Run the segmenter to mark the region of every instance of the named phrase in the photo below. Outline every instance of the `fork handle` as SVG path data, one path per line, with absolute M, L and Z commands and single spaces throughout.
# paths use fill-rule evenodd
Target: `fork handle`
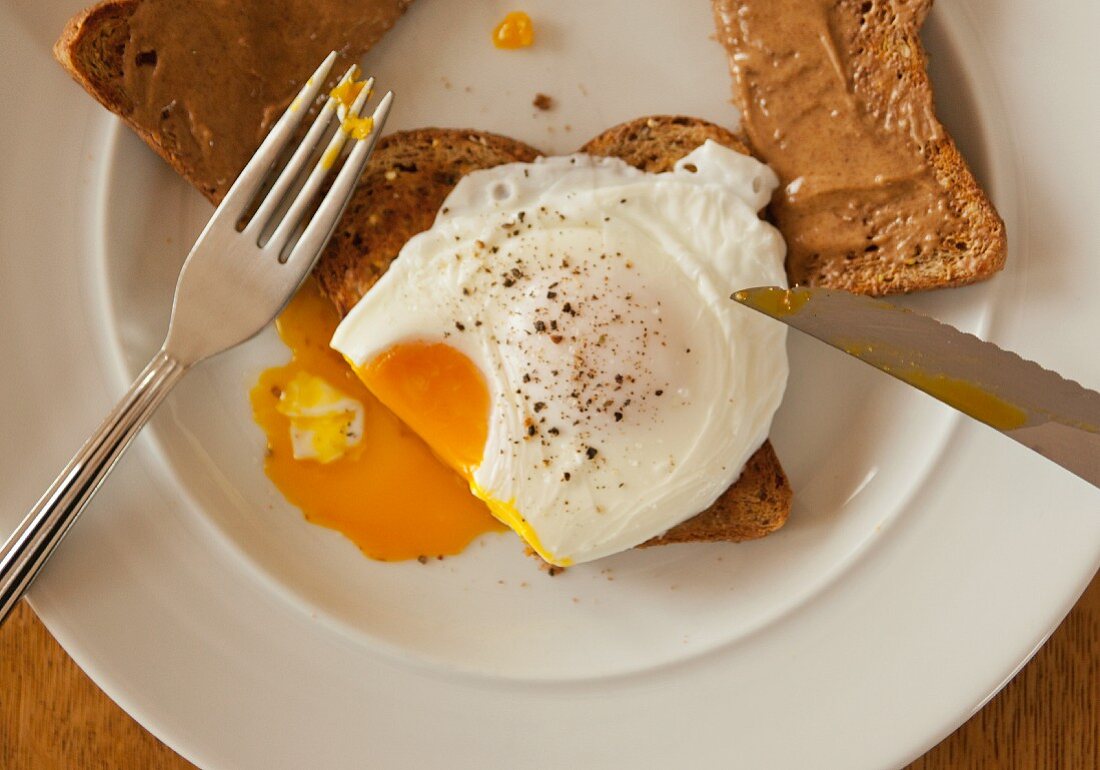
M 144 369 L 127 392 L 29 512 L 0 550 L 0 624 L 4 621 L 122 454 L 188 367 L 161 350 Z

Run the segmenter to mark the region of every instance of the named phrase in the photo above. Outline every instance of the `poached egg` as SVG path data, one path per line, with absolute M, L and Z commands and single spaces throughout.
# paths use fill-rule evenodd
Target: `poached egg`
M 577 155 L 504 165 L 466 175 L 445 201 L 432 227 L 409 241 L 387 272 L 338 326 L 331 342 L 373 394 L 426 442 L 498 519 L 513 529 L 546 561 L 562 566 L 596 559 L 640 544 L 707 508 L 740 474 L 747 460 L 765 440 L 786 384 L 785 327 L 732 303 L 730 293 L 753 285 L 786 285 L 783 238 L 758 215 L 779 182 L 761 162 L 709 141 L 662 174 L 642 172 L 617 159 Z

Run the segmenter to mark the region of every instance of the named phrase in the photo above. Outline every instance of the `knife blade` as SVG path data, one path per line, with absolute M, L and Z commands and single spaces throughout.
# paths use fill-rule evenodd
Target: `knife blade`
M 758 287 L 735 292 L 733 300 L 808 334 L 875 367 L 986 424 L 1100 488 L 1100 394 L 1020 356 L 932 318 L 886 302 L 838 290 L 798 287 L 788 290 L 776 287 Z

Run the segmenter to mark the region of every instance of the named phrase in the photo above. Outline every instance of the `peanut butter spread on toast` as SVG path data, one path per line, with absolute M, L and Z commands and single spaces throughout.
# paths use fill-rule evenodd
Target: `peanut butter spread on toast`
M 132 100 L 131 120 L 141 126 L 154 127 L 166 149 L 177 157 L 178 165 L 192 170 L 196 179 L 209 180 L 210 192 L 219 199 L 303 83 L 330 50 L 338 50 L 347 67 L 377 41 L 403 11 L 409 0 L 276 0 L 259 4 L 226 0 L 142 0 L 129 19 L 129 33 L 123 65 L 123 87 Z M 332 76 L 339 77 L 339 62 Z
M 974 229 L 964 205 L 935 166 L 934 151 L 946 138 L 934 112 L 930 88 L 914 87 L 912 77 L 895 62 L 910 62 L 923 70 L 923 55 L 914 37 L 929 3 L 915 2 L 828 0 L 713 0 L 720 42 L 726 47 L 735 84 L 735 99 L 742 112 L 742 131 L 755 153 L 779 174 L 781 182 L 770 211 L 788 242 L 787 270 L 793 282 L 839 286 L 859 266 L 874 263 L 887 272 L 898 272 L 941 251 L 965 252 Z M 890 292 L 890 287 L 872 286 L 869 293 Z

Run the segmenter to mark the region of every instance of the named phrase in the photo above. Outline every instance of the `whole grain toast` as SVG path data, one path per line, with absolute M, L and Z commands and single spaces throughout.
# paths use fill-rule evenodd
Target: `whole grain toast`
M 106 0 L 71 18 L 54 48 L 55 57 L 90 94 L 127 123 L 155 151 L 211 201 L 217 203 L 258 146 L 268 128 L 303 84 L 299 80 L 314 69 L 330 50 L 339 52 L 335 74 L 359 60 L 395 22 L 412 0 L 272 0 L 262 3 L 227 3 L 222 0 Z
M 745 117 L 758 107 L 760 125 L 744 119 L 740 135 L 755 155 L 778 171 L 782 185 L 769 210 L 788 243 L 788 272 L 791 282 L 880 295 L 964 285 L 989 278 L 1003 267 L 1007 249 L 1004 223 L 972 174 L 954 142 L 936 117 L 925 52 L 918 34 L 933 0 L 712 0 L 718 35 L 727 48 L 735 86 L 733 99 Z M 786 189 L 806 197 L 801 181 L 823 173 L 821 154 L 794 162 L 779 148 L 799 143 L 799 135 L 767 89 L 767 78 L 789 66 L 799 89 L 813 95 L 814 103 L 801 111 L 808 129 L 829 142 L 841 158 L 839 173 L 846 174 L 844 158 L 860 162 L 872 148 L 859 139 L 879 132 L 892 148 L 884 163 L 869 162 L 865 179 L 885 180 L 882 196 L 855 206 L 851 195 L 822 196 L 822 218 L 802 219 L 787 205 Z M 890 167 L 904 162 L 928 179 L 919 192 L 904 179 L 893 178 Z M 853 237 L 832 245 L 818 237 L 823 221 L 849 228 Z M 791 9 L 800 14 L 824 13 L 824 28 L 792 30 Z M 854 129 L 848 137 L 830 132 L 847 120 Z M 814 56 L 820 57 L 821 66 L 806 72 Z
M 398 254 L 405 242 L 431 225 L 442 202 L 463 174 L 503 163 L 534 160 L 537 151 L 517 141 L 480 131 L 430 128 L 391 134 L 381 139 L 354 198 L 314 272 L 322 290 L 344 315 L 365 294 Z M 749 460 L 740 478 L 710 508 L 643 545 L 707 541 L 741 541 L 764 537 L 787 522 L 793 492 L 770 442 L 766 442 Z M 676 116 L 645 117 L 612 128 L 585 144 L 582 150 L 591 154 L 618 157 L 645 171 L 664 171 L 709 138 L 744 153 L 744 146 L 730 131 L 698 119 Z

